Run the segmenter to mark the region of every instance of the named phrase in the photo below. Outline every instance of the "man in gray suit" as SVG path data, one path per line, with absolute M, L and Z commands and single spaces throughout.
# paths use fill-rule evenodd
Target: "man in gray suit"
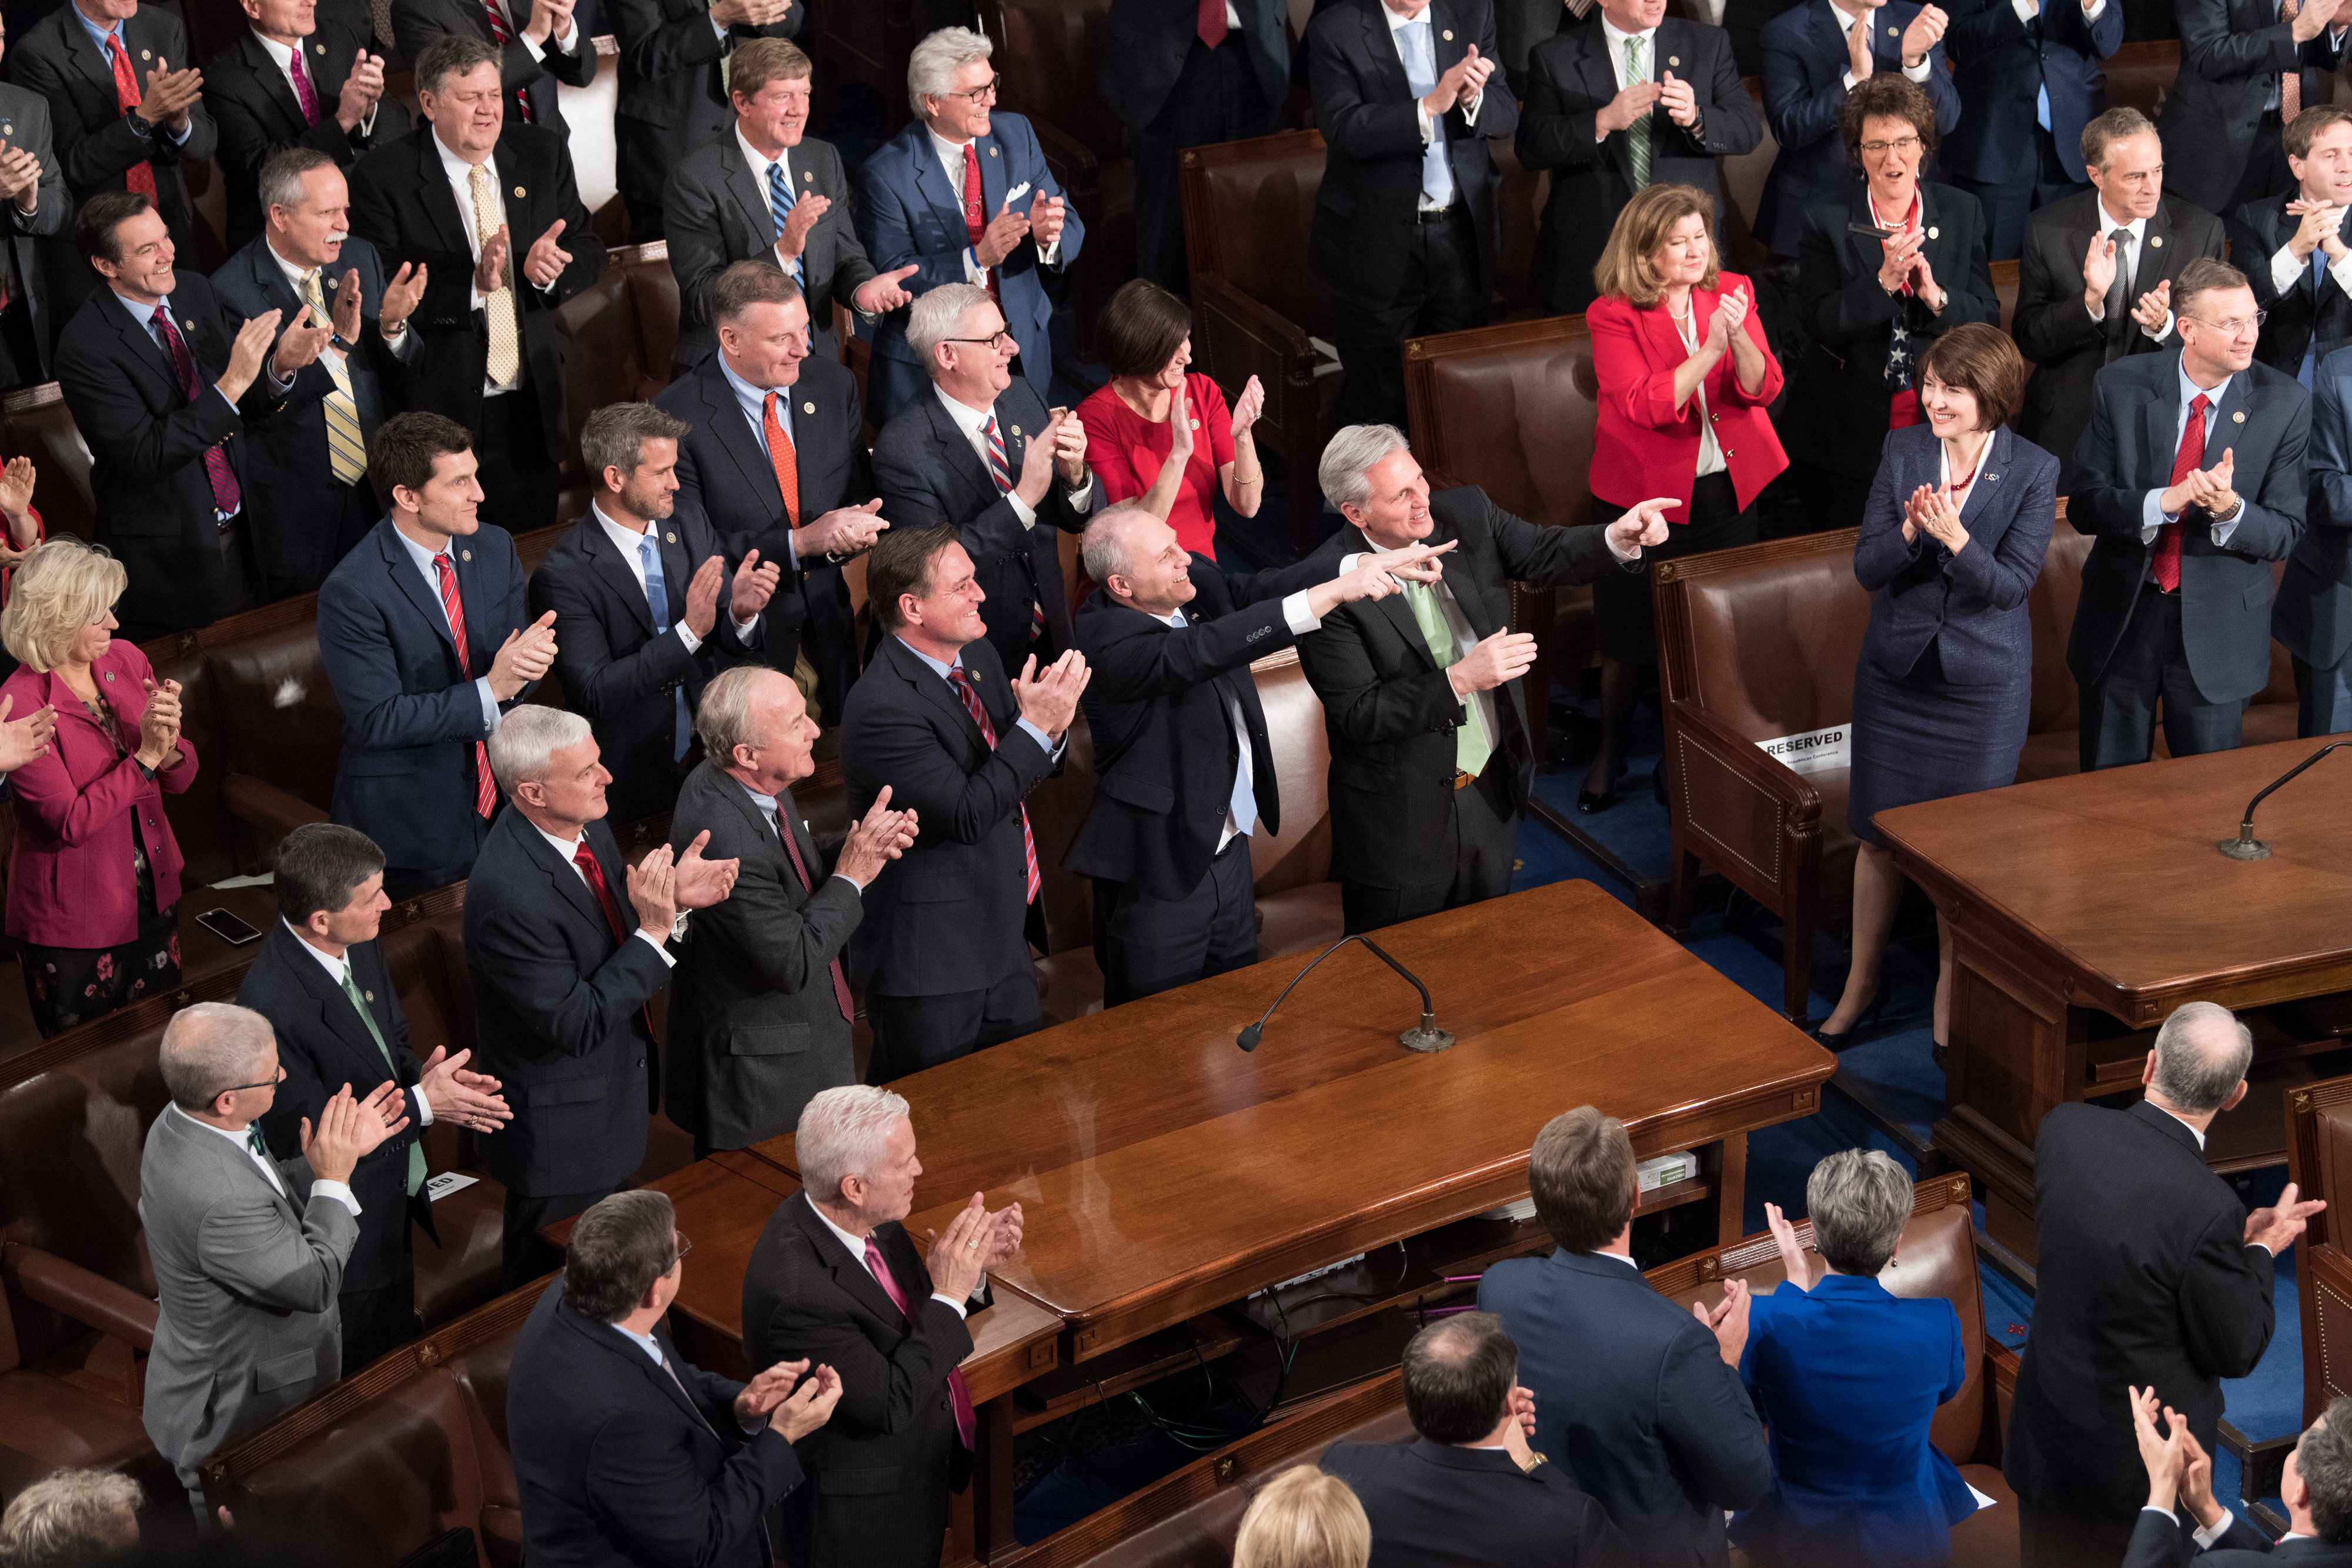
M 710 285 L 730 264 L 751 258 L 769 263 L 792 275 L 810 306 L 814 355 L 837 359 L 841 350 L 832 325 L 835 302 L 871 321 L 911 299 L 901 285 L 916 266 L 878 276 L 852 225 L 846 176 L 838 152 L 826 141 L 803 136 L 810 114 L 812 64 L 807 55 L 786 39 L 763 37 L 739 43 L 730 57 L 730 99 L 736 114 L 732 131 L 699 146 L 677 164 L 662 199 L 669 262 L 679 291 L 679 333 L 673 350 L 672 380 L 681 379 L 716 349 L 716 333 L 709 305 Z
M 161 1298 L 142 1419 L 157 1449 L 174 1465 L 201 1517 L 204 1511 L 199 1468 L 211 1454 L 293 1408 L 337 1380 L 341 1354 L 337 1298 L 343 1270 L 359 1235 L 359 1204 L 348 1186 L 359 1160 L 408 1124 L 398 1082 L 388 1080 L 362 1101 L 345 1085 L 323 1105 L 316 1132 L 304 1121 L 300 1159 L 273 1160 L 257 1127 L 283 1075 L 271 1027 L 260 1014 L 227 1004 L 204 1002 L 174 1016 L 161 1043 L 161 1071 L 173 1101 L 150 1128 L 142 1158 L 140 1213 Z
M 812 774 L 817 728 L 793 680 L 775 669 L 747 664 L 723 673 L 706 690 L 696 720 L 707 757 L 681 785 L 672 827 L 681 847 L 707 831 L 706 854 L 740 862 L 733 894 L 694 921 L 671 982 L 666 1097 L 668 1116 L 695 1135 L 697 1157 L 793 1132 L 807 1102 L 821 1091 L 856 1082 L 850 1030 L 853 1009 L 842 954 L 862 915 L 862 894 L 885 864 L 912 844 L 918 830 L 913 812 L 888 810 L 888 789 L 850 832 L 829 869 L 788 793 L 791 784 Z

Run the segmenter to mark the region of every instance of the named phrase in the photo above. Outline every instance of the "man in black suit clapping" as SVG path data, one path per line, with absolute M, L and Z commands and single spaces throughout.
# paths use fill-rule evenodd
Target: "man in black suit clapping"
M 240 246 L 264 231 L 268 207 L 257 192 L 263 167 L 275 156 L 295 147 L 316 150 L 346 172 L 362 154 L 410 131 L 409 114 L 398 101 L 384 103 L 384 61 L 364 47 L 373 40 L 341 21 L 319 16 L 316 0 L 241 0 L 250 26 L 207 64 L 203 96 L 218 126 L 219 161 L 227 191 L 227 245 Z

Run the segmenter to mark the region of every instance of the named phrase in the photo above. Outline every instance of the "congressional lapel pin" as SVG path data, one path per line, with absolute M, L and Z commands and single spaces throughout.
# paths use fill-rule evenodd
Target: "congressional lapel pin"
M 1453 41 L 1454 37 L 1454 34 L 1452 30 L 1448 29 L 1443 31 L 1441 36 L 1444 40 L 1449 42 Z
M 1021 428 L 1018 424 L 1014 424 L 1010 427 L 1012 435 L 1015 437 L 1020 437 L 1022 434 Z
M 2148 242 L 2151 246 L 2160 248 L 2164 243 L 2163 237 L 2159 235 L 2150 235 Z
M 115 679 L 115 673 L 111 671 L 108 671 L 105 676 L 106 680 L 110 683 Z
M 671 544 L 677 543 L 677 534 L 673 531 L 665 533 L 665 542 Z
M 514 195 L 519 199 L 524 198 L 527 193 L 525 186 L 518 185 L 514 190 Z
M 142 48 L 141 52 L 141 57 L 143 61 L 152 58 L 152 55 L 151 51 Z
M 1670 56 L 1668 62 L 1669 68 L 1678 68 L 1680 65 L 1679 57 Z
M 803 172 L 803 183 L 813 183 L 814 176 L 813 172 L 804 170 Z
M 183 324 L 184 329 L 190 330 L 194 330 L 194 323 L 193 319 L 184 319 Z
M 998 156 L 998 149 L 992 147 L 989 151 L 990 157 L 994 158 Z
M 471 551 L 468 549 L 460 552 L 461 559 L 466 562 L 470 562 L 471 559 Z
M 365 990 L 363 993 L 364 999 L 371 1003 L 374 1000 L 373 990 Z
M 816 405 L 812 402 L 804 402 L 803 413 L 814 415 L 816 412 Z
M 0 124 L 0 135 L 14 135 L 13 124 Z
M 1927 236 L 1931 239 L 1939 238 L 1939 234 L 1938 227 L 1931 226 L 1927 230 Z
M 326 50 L 324 44 L 319 44 L 314 46 L 316 53 L 321 56 L 325 56 Z
M 2239 411 L 2232 413 L 2233 423 L 2243 424 L 2246 416 L 2243 411 Z
M 1899 37 L 1899 30 L 1891 25 L 1887 29 L 1888 37 Z

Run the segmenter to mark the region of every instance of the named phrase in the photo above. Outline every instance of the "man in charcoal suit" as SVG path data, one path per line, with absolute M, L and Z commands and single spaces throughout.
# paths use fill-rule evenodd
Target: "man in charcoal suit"
M 46 380 L 58 313 L 53 311 L 44 260 L 45 240 L 68 240 L 72 204 L 52 139 L 48 104 L 37 93 L 12 83 L 0 83 L 0 390 L 37 384 Z M 69 241 L 56 249 L 71 251 Z M 82 270 L 76 256 L 72 271 Z
M 373 41 L 363 30 L 318 14 L 316 0 L 241 0 L 250 26 L 206 64 L 204 98 L 217 124 L 222 174 L 227 187 L 227 244 L 240 247 L 263 232 L 269 204 L 257 194 L 261 172 L 272 158 L 295 147 L 318 151 L 345 173 L 362 154 L 409 131 L 409 115 L 400 102 L 384 102 L 384 61 L 366 47 Z
M 809 11 L 803 0 L 612 0 L 614 30 L 619 45 L 619 95 L 614 115 L 618 188 L 629 214 L 631 241 L 641 244 L 665 237 L 664 189 L 682 157 L 725 139 L 730 121 L 730 87 L 743 46 L 757 40 L 785 41 L 803 28 Z

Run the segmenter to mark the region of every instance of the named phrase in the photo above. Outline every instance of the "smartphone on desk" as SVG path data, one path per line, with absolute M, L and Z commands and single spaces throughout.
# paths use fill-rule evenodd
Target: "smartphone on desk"
M 233 946 L 240 946 L 257 940 L 263 935 L 260 931 L 226 908 L 215 908 L 200 914 L 195 917 L 199 925 Z

